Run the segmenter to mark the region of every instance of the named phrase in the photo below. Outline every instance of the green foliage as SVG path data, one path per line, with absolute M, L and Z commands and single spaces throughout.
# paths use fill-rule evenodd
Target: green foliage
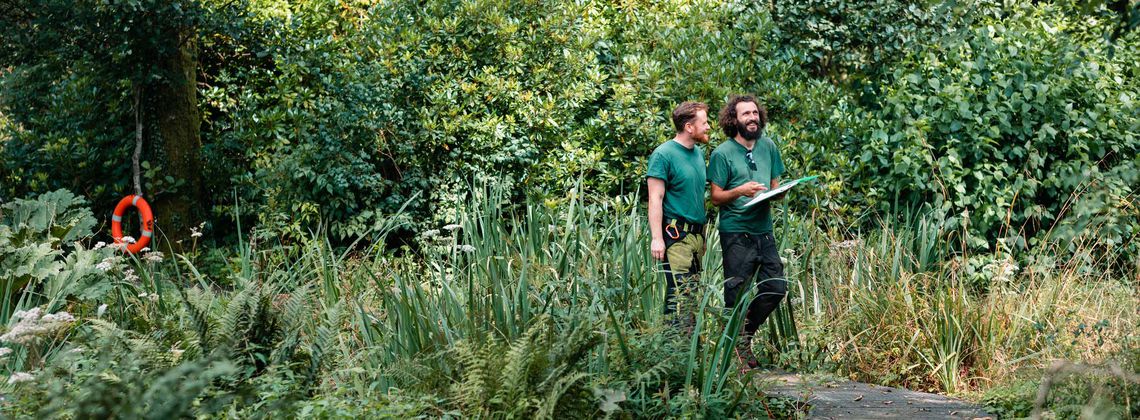
M 42 12 L 5 19 L 3 59 L 13 69 L 0 78 L 5 122 L 0 126 L 6 198 L 65 186 L 84 193 L 97 205 L 107 205 L 127 187 L 130 142 L 133 132 L 131 84 L 173 80 L 150 63 L 171 54 L 167 29 L 193 26 L 200 80 L 203 169 L 210 232 L 234 241 L 233 215 L 271 235 L 297 240 L 311 231 L 328 231 L 339 244 L 369 231 L 415 196 L 406 213 L 418 228 L 454 222 L 470 183 L 495 184 L 513 192 L 511 203 L 538 192 L 553 205 L 566 201 L 570 190 L 610 196 L 641 189 L 645 155 L 670 135 L 668 111 L 681 100 L 706 100 L 715 112 L 728 93 L 756 92 L 771 110 L 771 133 L 784 152 L 791 174 L 822 174 L 825 187 L 810 197 L 791 197 L 800 205 L 814 204 L 841 217 L 825 221 L 837 230 L 874 223 L 870 213 L 931 204 L 955 226 L 969 223 L 968 247 L 1032 247 L 1047 235 L 1073 239 L 1088 231 L 1109 238 L 1114 255 L 1136 255 L 1134 187 L 1137 183 L 1135 86 L 1136 34 L 1127 30 L 1105 39 L 1131 13 L 1107 2 L 1060 2 L 1026 5 L 980 2 L 853 2 L 826 0 L 773 4 L 692 0 L 650 5 L 600 1 L 539 3 L 502 1 L 349 3 L 309 0 L 294 2 L 129 2 L 66 10 L 62 2 L 42 1 Z M 161 151 L 147 149 L 143 185 L 165 197 L 188 188 L 187 180 L 168 178 Z M 49 15 L 77 25 L 49 25 L 32 32 L 21 30 Z M 126 26 L 124 33 L 97 29 Z
M 66 190 L 58 190 L 40 195 L 33 199 L 19 199 L 0 205 L 0 225 L 7 227 L 8 235 L 7 239 L 14 246 L 41 241 L 54 246 L 69 245 L 76 241 L 90 236 L 97 221 L 88 208 L 86 200 Z
M 774 4 L 770 6 L 772 17 L 777 26 L 771 37 L 781 46 L 782 52 L 817 75 L 822 76 L 835 83 L 853 84 L 857 93 L 874 93 L 879 78 L 917 44 L 936 39 L 958 27 L 973 3 L 878 0 L 874 1 L 812 0 Z
M 10 386 L 19 413 L 84 417 L 118 412 L 141 416 L 541 416 L 555 411 L 641 417 L 719 417 L 779 412 L 784 402 L 752 399 L 755 384 L 737 377 L 729 361 L 735 321 L 720 314 L 715 273 L 705 278 L 697 334 L 685 338 L 659 328 L 662 284 L 647 254 L 639 195 L 647 153 L 672 134 L 667 112 L 681 100 L 705 100 L 715 112 L 728 93 L 757 93 L 770 110 L 772 134 L 787 160 L 790 176 L 822 173 L 821 188 L 791 195 L 779 214 L 795 310 L 778 312 L 760 355 L 780 365 L 834 369 L 872 381 L 946 391 L 969 390 L 1050 357 L 1095 361 L 1136 350 L 1126 328 L 1136 324 L 1134 274 L 1140 249 L 1137 47 L 1134 18 L 1116 2 L 962 3 L 809 1 L 792 3 L 690 0 L 667 2 L 404 1 L 84 2 L 35 1 L 30 6 L 1 1 L 0 23 L 0 201 L 0 278 L 4 291 L 3 321 L 18 309 L 68 310 L 91 320 L 13 354 L 6 369 L 35 372 L 41 383 Z M 66 191 L 16 199 L 67 186 L 104 211 L 127 188 L 134 123 L 132 92 L 154 93 L 178 79 L 163 63 L 194 45 L 209 227 L 225 246 L 160 262 L 118 257 L 111 248 L 84 247 L 96 225 L 84 199 Z M 159 144 L 150 142 L 142 164 L 145 189 L 164 198 L 181 194 L 189 181 L 171 176 Z M 1103 395 L 1080 383 L 1053 400 L 1053 411 L 1072 414 Z M 1003 414 L 1023 414 L 1027 385 L 986 397 Z M 397 225 L 417 230 L 397 255 L 384 249 L 384 236 Z M 720 264 L 715 236 L 711 236 L 706 273 Z M 1102 398 L 1096 413 L 1119 413 L 1120 401 Z M 96 353 L 66 356 L 78 344 Z M 142 114 L 154 114 L 163 103 L 150 101 Z
M 1140 176 L 1140 167 L 1135 157 L 1140 151 L 1140 139 L 1134 134 L 1140 123 L 1135 100 L 1140 94 L 1130 72 L 1133 63 L 1110 58 L 1103 53 L 1104 45 L 1075 43 L 1067 31 L 1077 23 L 1041 7 L 1010 10 L 1012 17 L 947 38 L 914 51 L 892 74 L 879 111 L 868 111 L 866 125 L 844 141 L 860 158 L 854 185 L 868 205 L 888 209 L 894 203 L 928 203 L 946 215 L 950 229 L 965 228 L 967 246 L 985 249 L 1000 241 L 1008 247 L 1022 248 L 1041 244 L 1044 234 L 1066 239 L 1097 237 L 1117 255 L 1134 255 L 1137 224 L 1134 190 Z M 1115 248 L 1128 243 L 1128 249 Z
M 985 406 L 988 412 L 1002 418 L 1023 418 L 1031 416 L 1039 385 L 1038 381 L 1017 381 L 1006 387 L 992 389 L 982 396 L 981 401 Z
M 86 200 L 65 190 L 58 190 L 30 199 L 20 199 L 0 205 L 0 287 L 3 291 L 3 300 L 0 304 L 0 323 L 8 323 L 13 312 L 47 303 L 47 312 L 55 312 L 69 296 L 99 297 L 108 289 L 99 283 L 106 279 L 104 270 L 95 267 L 108 258 L 113 259 L 111 248 L 89 249 L 80 244 L 92 236 L 96 221 L 87 206 Z
M 632 196 L 613 201 L 589 196 L 557 205 L 531 201 L 522 212 L 503 212 L 505 192 L 476 188 L 459 212 L 459 223 L 420 235 L 419 251 L 388 252 L 378 247 L 340 252 L 320 235 L 292 245 L 245 244 L 229 253 L 228 263 L 206 271 L 181 254 L 167 259 L 115 259 L 100 278 L 107 289 L 95 296 L 77 292 L 61 302 L 79 320 L 33 347 L 12 347 L 5 374 L 28 373 L 33 380 L 0 385 L 12 415 L 95 417 L 112 411 L 148 415 L 211 417 L 323 416 L 332 417 L 550 417 L 552 413 L 571 416 L 654 417 L 755 417 L 802 414 L 805 407 L 783 400 L 760 397 L 763 384 L 737 372 L 732 350 L 740 319 L 726 316 L 719 304 L 720 277 L 704 276 L 693 299 L 697 318 L 692 335 L 662 325 L 661 277 L 645 251 L 644 218 Z M 793 213 L 783 215 L 782 252 L 793 287 L 787 307 L 795 322 L 779 322 L 756 339 L 764 356 L 790 368 L 823 368 L 870 381 L 930 390 L 991 391 L 986 400 L 1010 414 L 1024 411 L 1024 390 L 1002 391 L 1011 372 L 1040 372 L 1040 361 L 1062 358 L 1082 361 L 1121 360 L 1125 369 L 1135 370 L 1135 288 L 1077 258 L 1045 263 L 1047 255 L 968 255 L 950 259 L 947 241 L 960 235 L 934 214 L 861 234 L 861 241 L 837 242 L 843 237 Z M 1058 377 L 1046 410 L 1065 417 L 1082 411 L 1120 415 L 1134 386 L 1113 375 Z M 713 233 L 705 270 L 716 274 L 720 249 Z M 45 305 L 35 290 L 19 296 L 32 305 Z
M 157 91 L 184 78 L 166 65 L 187 45 L 193 45 L 194 32 L 187 28 L 207 28 L 223 8 L 207 9 L 198 1 L 66 1 L 44 0 L 15 4 L 6 1 L 0 24 L 0 63 L 13 69 L 0 77 L 0 107 L 9 121 L 3 128 L 8 139 L 1 146 L 6 157 L 0 174 L 5 186 L 0 197 L 15 197 L 62 188 L 84 192 L 96 204 L 109 203 L 128 189 L 135 127 L 132 91 L 142 93 L 141 113 L 151 115 L 169 104 L 149 100 L 160 95 Z M 161 122 L 144 119 L 149 148 L 146 158 L 159 167 L 163 138 L 149 133 Z M 176 180 L 151 179 L 146 188 L 151 197 L 175 186 Z
M 461 369 L 460 380 L 454 384 L 456 403 L 468 413 L 478 416 L 502 416 L 506 418 L 552 418 L 555 413 L 572 413 L 576 416 L 587 417 L 598 408 L 584 381 L 590 376 L 584 371 L 586 357 L 600 341 L 592 325 L 568 325 L 561 334 L 550 319 L 537 319 L 525 333 L 508 346 L 489 337 L 459 343 L 455 348 Z
M 35 413 L 37 417 L 62 417 L 95 418 L 113 416 L 132 418 L 171 418 L 196 413 L 218 412 L 230 398 L 216 388 L 216 379 L 235 373 L 235 366 L 216 357 L 201 358 L 180 363 L 151 339 L 120 330 L 109 324 L 96 322 L 89 338 L 75 338 L 75 343 L 89 343 L 91 347 L 72 347 L 58 353 L 33 383 L 17 387 L 14 396 L 17 412 Z M 215 397 L 203 401 L 204 396 Z

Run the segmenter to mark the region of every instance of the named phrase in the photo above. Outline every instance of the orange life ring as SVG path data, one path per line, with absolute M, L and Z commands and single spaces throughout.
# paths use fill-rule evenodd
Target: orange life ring
M 120 200 L 113 213 L 111 226 L 112 232 L 112 236 L 116 244 L 123 244 L 123 236 L 121 223 L 123 215 L 128 207 L 137 207 L 143 228 L 140 236 L 135 243 L 126 244 L 125 250 L 132 254 L 137 253 L 148 245 L 153 235 L 153 215 L 149 204 L 144 200 L 142 196 L 134 195 L 129 195 Z

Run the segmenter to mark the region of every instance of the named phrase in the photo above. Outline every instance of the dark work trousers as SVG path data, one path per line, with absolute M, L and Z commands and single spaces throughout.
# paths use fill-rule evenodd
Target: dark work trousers
M 705 251 L 705 242 L 703 233 L 696 233 L 680 231 L 678 238 L 674 239 L 666 235 L 664 239 L 666 248 L 665 258 L 663 264 L 663 268 L 666 279 L 665 315 L 674 314 L 677 310 L 676 294 L 679 284 L 682 289 L 681 293 L 686 294 L 692 287 L 691 283 L 699 279 L 701 268 L 701 260 Z
M 777 307 L 787 294 L 787 284 L 782 263 L 776 248 L 776 244 L 772 233 L 755 234 L 721 232 L 720 239 L 722 248 L 725 279 L 724 299 L 727 312 L 737 305 L 738 297 L 744 294 L 751 285 L 755 284 L 758 292 L 753 301 L 748 305 L 744 328 L 747 335 L 751 336 Z

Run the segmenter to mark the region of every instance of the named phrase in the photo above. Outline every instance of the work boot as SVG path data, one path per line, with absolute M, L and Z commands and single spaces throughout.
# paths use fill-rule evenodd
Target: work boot
M 742 373 L 752 369 L 756 369 L 759 367 L 759 363 L 751 349 L 752 335 L 741 335 L 735 349 L 737 357 Z

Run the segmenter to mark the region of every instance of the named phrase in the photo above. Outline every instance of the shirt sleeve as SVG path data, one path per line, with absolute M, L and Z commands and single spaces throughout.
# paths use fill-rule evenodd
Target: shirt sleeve
M 771 139 L 769 138 L 771 154 L 771 158 L 772 178 L 775 179 L 783 175 L 785 171 L 785 167 L 779 150 Z
M 655 152 L 651 154 L 651 155 L 648 161 L 648 166 L 647 177 L 655 178 L 667 181 L 669 172 L 669 165 L 667 160 L 661 153 Z
M 728 163 L 723 154 L 714 151 L 710 157 L 709 164 L 707 170 L 707 181 L 714 184 L 723 189 L 727 188 L 730 177 Z

